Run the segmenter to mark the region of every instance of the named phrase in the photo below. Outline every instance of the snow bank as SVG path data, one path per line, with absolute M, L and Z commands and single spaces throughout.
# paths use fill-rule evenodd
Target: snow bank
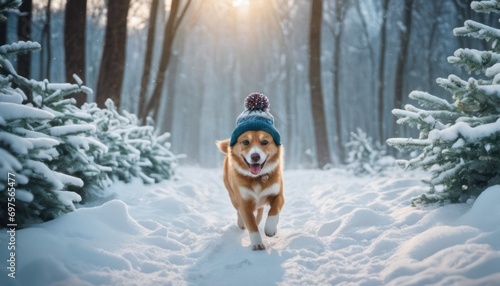
M 419 209 L 408 206 L 410 198 L 425 191 L 418 178 L 422 174 L 398 171 L 385 177 L 353 177 L 343 170 L 314 171 L 292 170 L 285 172 L 286 203 L 282 213 L 277 236 L 272 238 L 263 237 L 267 247 L 266 251 L 251 251 L 248 235 L 236 227 L 236 216 L 223 185 L 220 170 L 207 170 L 195 168 L 180 168 L 180 180 L 145 186 L 137 179 L 128 184 L 118 182 L 109 191 L 116 191 L 114 198 L 95 207 L 88 206 L 49 222 L 18 231 L 16 248 L 18 261 L 16 279 L 8 278 L 5 266 L 0 268 L 0 285 L 273 285 L 423 285 L 427 284 L 494 285 L 500 280 L 500 214 L 498 207 L 500 199 L 500 186 L 491 187 L 480 195 L 473 205 L 450 205 L 435 209 Z M 5 261 L 8 254 L 5 246 L 0 248 L 0 260 Z M 7 233 L 3 231 L 0 235 L 1 241 L 5 241 Z
M 497 225 L 500 220 L 500 210 L 499 206 L 500 200 L 500 185 L 496 185 L 489 188 L 484 191 L 476 200 L 474 204 L 470 210 L 464 215 L 460 218 L 459 223 L 477 228 L 482 230 L 489 231 L 495 230 Z M 500 240 L 498 240 L 497 243 L 500 249 Z

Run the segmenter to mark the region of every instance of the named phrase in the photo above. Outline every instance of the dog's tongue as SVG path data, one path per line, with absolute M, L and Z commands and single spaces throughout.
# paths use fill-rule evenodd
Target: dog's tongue
M 260 173 L 261 169 L 261 165 L 259 164 L 251 164 L 250 166 L 250 170 L 252 174 L 256 175 L 256 174 Z

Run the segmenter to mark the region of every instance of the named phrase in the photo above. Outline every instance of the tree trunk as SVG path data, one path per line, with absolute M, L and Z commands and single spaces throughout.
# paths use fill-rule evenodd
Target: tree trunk
M 368 57 L 370 61 L 369 69 L 365 72 L 370 75 L 369 79 L 369 90 L 374 92 L 373 96 L 370 96 L 367 103 L 369 107 L 375 107 L 377 99 L 375 92 L 377 88 L 377 77 L 376 68 L 377 60 L 376 53 L 371 36 L 372 24 L 368 22 L 367 18 L 364 14 L 362 9 L 361 2 L 363 0 L 356 0 L 354 3 L 356 11 L 360 19 L 362 29 L 364 37 L 364 44 L 368 52 Z M 364 120 L 365 123 L 369 123 L 370 127 L 374 122 L 378 116 L 376 108 L 374 109 L 373 118 L 371 112 L 369 116 L 364 116 L 369 120 Z M 375 133 L 374 135 L 376 142 L 382 142 L 382 137 L 377 138 L 376 136 L 381 134 Z M 381 123 L 377 125 L 375 121 L 375 126 L 380 129 L 382 129 Z M 373 130 L 376 132 L 381 130 Z
M 154 50 L 154 46 L 156 30 L 156 26 L 159 2 L 159 0 L 152 0 L 151 8 L 150 13 L 151 17 L 149 21 L 147 40 L 145 57 L 143 70 L 140 89 L 139 102 L 139 118 L 144 119 L 148 114 L 144 114 L 148 88 L 151 74 L 153 54 Z
M 97 85 L 96 100 L 98 106 L 103 107 L 107 98 L 111 98 L 119 110 L 120 102 L 126 55 L 127 25 L 127 17 L 130 4 L 130 0 L 108 0 L 108 7 L 107 23 L 105 37 L 105 43 L 104 48 Z
M 433 87 L 435 83 L 434 70 L 435 63 L 432 59 L 433 52 L 433 48 L 436 44 L 436 36 L 435 36 L 438 31 L 440 18 L 439 15 L 443 14 L 443 9 L 445 2 L 441 2 L 437 3 L 433 2 L 433 12 L 432 17 L 433 15 L 432 24 L 430 30 L 430 34 L 428 38 L 427 51 L 428 73 L 427 78 L 429 87 L 428 89 L 432 92 Z
M 68 0 L 66 3 L 64 19 L 64 38 L 65 60 L 65 73 L 67 82 L 74 82 L 73 74 L 76 74 L 84 83 L 86 78 L 85 75 L 85 55 L 86 33 L 86 8 L 87 0 Z M 76 93 L 72 95 L 77 100 L 77 106 L 80 106 L 85 103 L 87 98 L 85 93 Z
M 384 100 L 385 78 L 385 60 L 386 40 L 387 16 L 389 0 L 382 0 L 382 21 L 380 29 L 380 43 L 379 54 L 378 87 L 378 132 L 379 142 L 384 142 Z
M 167 91 L 168 89 L 166 104 L 166 108 L 164 121 L 165 125 L 165 130 L 168 132 L 172 132 L 173 128 L 174 121 L 174 117 L 175 95 L 174 97 L 175 91 L 175 75 L 177 71 L 178 62 L 179 60 L 174 58 L 172 62 L 172 66 L 170 68 L 171 73 L 169 75 L 167 72 L 167 86 L 168 84 Z M 154 115 L 156 120 L 158 120 L 157 115 L 158 117 L 158 104 L 154 109 Z
M 52 56 L 51 43 L 51 0 L 47 0 L 47 5 L 45 11 L 45 22 L 42 29 L 41 42 L 42 50 L 40 56 L 40 61 L 39 70 L 40 78 L 50 79 L 51 61 Z
M 401 28 L 400 33 L 400 47 L 398 55 L 396 67 L 394 97 L 394 108 L 401 108 L 402 106 L 403 91 L 405 72 L 405 68 L 408 56 L 408 49 L 410 40 L 412 21 L 412 8 L 413 0 L 405 0 L 404 11 L 404 15 L 403 22 L 404 28 Z
M 4 45 L 7 44 L 7 22 L 8 22 L 7 18 L 9 17 L 9 13 L 7 12 L 5 12 L 5 20 L 0 20 L 0 45 Z
M 18 17 L 18 24 L 17 31 L 18 41 L 31 41 L 31 31 L 32 9 L 32 0 L 24 0 L 19 7 L 20 13 Z M 22 76 L 27 78 L 31 78 L 31 52 L 25 53 L 17 53 L 17 73 Z M 33 102 L 32 90 L 22 88 L 27 98 L 23 103 L 25 104 Z
M 32 8 L 32 0 L 24 0 L 19 8 L 20 14 L 18 20 L 18 25 L 17 32 L 19 41 L 31 41 L 31 30 Z M 18 53 L 17 56 L 18 61 L 17 65 L 17 70 L 18 74 L 27 78 L 31 78 L 30 74 L 31 72 L 30 66 L 31 64 L 31 53 Z
M 309 51 L 310 55 L 309 68 L 309 80 L 311 96 L 311 109 L 313 117 L 314 130 L 315 134 L 317 160 L 319 168 L 322 168 L 331 162 L 326 124 L 322 86 L 321 73 L 321 32 L 323 8 L 322 0 L 312 0 L 311 18 L 309 40 Z
M 172 0 L 170 14 L 164 30 L 164 36 L 163 47 L 158 72 L 156 76 L 155 87 L 151 96 L 151 97 L 142 113 L 145 117 L 151 112 L 155 112 L 155 106 L 160 104 L 160 100 L 161 94 L 164 84 L 166 71 L 171 57 L 171 52 L 175 36 L 178 30 L 180 24 L 192 0 L 190 0 L 186 3 L 180 16 L 177 16 L 178 11 L 180 11 L 180 0 Z M 175 102 L 175 93 L 167 95 Z
M 334 47 L 333 70 L 333 90 L 334 112 L 335 117 L 336 143 L 338 155 L 340 162 L 344 162 L 344 150 L 342 142 L 342 127 L 340 97 L 340 74 L 341 62 L 340 64 L 341 56 L 341 43 L 343 34 L 344 16 L 345 16 L 347 1 L 336 0 L 335 3 L 335 13 L 336 17 L 335 22 L 336 27 L 334 27 Z

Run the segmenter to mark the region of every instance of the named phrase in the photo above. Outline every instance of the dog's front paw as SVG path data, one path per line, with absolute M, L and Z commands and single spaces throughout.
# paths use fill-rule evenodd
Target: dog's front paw
M 265 250 L 265 245 L 263 244 L 261 236 L 259 232 L 253 232 L 249 234 L 250 236 L 251 244 L 252 246 L 252 250 Z
M 279 215 L 274 215 L 276 216 L 268 216 L 265 226 L 264 231 L 267 237 L 273 237 L 277 232 L 277 225 L 279 221 Z
M 259 244 L 255 245 L 252 245 L 252 249 L 253 251 L 260 250 L 265 250 L 266 248 L 264 244 Z

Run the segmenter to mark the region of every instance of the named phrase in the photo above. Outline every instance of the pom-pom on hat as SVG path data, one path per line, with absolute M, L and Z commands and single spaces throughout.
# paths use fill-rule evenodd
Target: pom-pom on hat
M 270 104 L 268 99 L 264 94 L 258 93 L 252 93 L 246 97 L 244 106 L 246 110 L 239 115 L 236 122 L 236 127 L 233 131 L 231 136 L 230 145 L 231 147 L 235 145 L 239 136 L 247 131 L 257 131 L 261 130 L 267 132 L 272 136 L 274 141 L 277 146 L 281 145 L 280 135 L 274 126 L 274 118 L 269 112 L 269 108 Z

